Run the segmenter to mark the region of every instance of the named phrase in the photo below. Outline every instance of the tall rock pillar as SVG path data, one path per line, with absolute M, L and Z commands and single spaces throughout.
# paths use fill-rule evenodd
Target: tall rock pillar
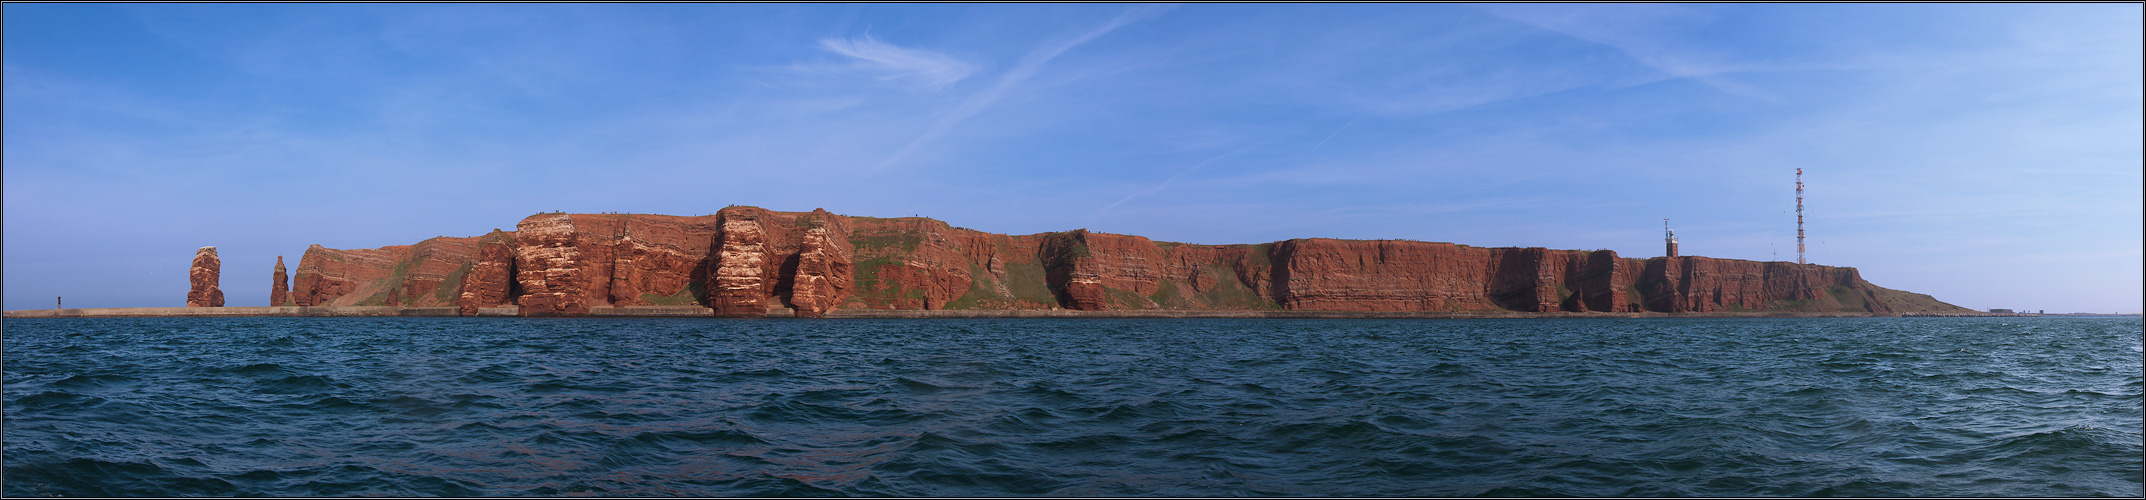
M 198 250 L 190 268 L 191 288 L 187 296 L 187 307 L 224 307 L 224 297 L 219 287 L 220 279 L 220 259 L 214 246 L 205 246 Z
M 839 306 L 853 292 L 854 264 L 846 226 L 841 219 L 822 209 L 816 209 L 806 220 L 808 227 L 803 236 L 790 298 L 790 305 L 795 307 L 797 317 L 822 317 L 826 312 Z
M 292 305 L 289 292 L 287 271 L 282 256 L 278 255 L 273 274 L 273 281 L 270 300 L 270 306 L 281 306 Z
M 770 281 L 766 268 L 768 263 L 765 230 L 753 215 L 745 215 L 735 211 L 723 211 L 721 221 L 721 229 L 716 242 L 717 255 L 712 259 L 717 267 L 710 273 L 713 286 L 709 293 L 710 306 L 717 317 L 763 317 L 767 314 L 768 288 Z

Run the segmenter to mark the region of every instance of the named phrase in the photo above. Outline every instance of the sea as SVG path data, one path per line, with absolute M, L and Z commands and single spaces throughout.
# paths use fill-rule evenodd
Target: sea
M 758 320 L 658 318 L 189 318 L 11 319 L 0 325 L 0 494 L 7 496 L 1787 496 L 2142 496 L 2142 330 L 2140 318 L 1981 318 L 1275 319 L 916 319 Z

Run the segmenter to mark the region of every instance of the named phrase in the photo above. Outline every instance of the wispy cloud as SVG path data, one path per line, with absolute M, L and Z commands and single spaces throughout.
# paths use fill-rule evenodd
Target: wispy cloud
M 1189 173 L 1216 161 L 1245 153 L 1259 146 L 1261 144 L 1253 144 L 1212 157 L 1197 163 L 1174 174 L 1160 183 L 1127 196 L 1092 213 L 1090 219 L 1100 217 L 1111 210 L 1131 200 L 1158 192 L 1170 186 Z
M 1674 79 L 1689 79 L 1729 94 L 1771 101 L 1777 98 L 1755 88 L 1722 78 L 1723 74 L 1743 71 L 1766 70 L 1770 68 L 1727 62 L 1718 57 L 1687 48 L 1689 44 L 1663 38 L 1660 34 L 1674 29 L 1707 23 L 1711 20 L 1699 11 L 1681 6 L 1614 5 L 1560 5 L 1496 5 L 1485 9 L 1492 14 L 1541 29 L 1616 49 L 1635 61 Z
M 949 55 L 923 50 L 903 48 L 866 36 L 858 38 L 830 38 L 819 41 L 821 48 L 853 59 L 844 69 L 878 74 L 877 79 L 883 81 L 909 81 L 925 88 L 941 88 L 966 78 L 976 71 L 976 66 Z
M 1134 8 L 1099 26 L 1061 36 L 1047 41 L 1032 50 L 988 88 L 979 91 L 963 101 L 898 151 L 868 171 L 868 175 L 900 162 L 920 147 L 933 141 L 955 126 L 1000 100 L 1009 92 L 1034 76 L 1046 63 L 1071 49 L 1124 26 L 1157 16 L 1175 7 L 1147 5 Z

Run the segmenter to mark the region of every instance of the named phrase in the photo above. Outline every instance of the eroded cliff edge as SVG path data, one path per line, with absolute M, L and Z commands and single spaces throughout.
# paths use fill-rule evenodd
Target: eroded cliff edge
M 1081 230 L 1027 235 L 1004 235 L 959 228 L 928 218 L 877 218 L 732 206 L 707 216 L 548 213 L 529 216 L 511 230 L 464 238 L 435 237 L 414 245 L 348 250 L 312 246 L 300 260 L 292 294 L 297 305 L 458 306 L 466 316 L 481 308 L 515 305 L 528 316 L 582 316 L 593 308 L 659 305 L 701 305 L 721 316 L 756 317 L 779 313 L 815 318 L 835 309 L 1312 310 L 1342 311 L 1701 312 L 1771 311 L 1900 313 L 1967 311 L 1927 296 L 1872 286 L 1852 268 L 1697 257 L 1621 258 L 1612 251 L 1494 248 L 1405 240 L 1296 239 L 1264 244 L 1193 245 Z

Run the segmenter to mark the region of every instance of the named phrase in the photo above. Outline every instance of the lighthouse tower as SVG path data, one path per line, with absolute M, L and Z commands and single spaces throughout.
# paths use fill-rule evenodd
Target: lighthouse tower
M 1673 231 L 1668 226 L 1668 219 L 1664 218 L 1665 230 L 1665 236 L 1666 256 L 1674 258 L 1679 256 L 1678 240 Z

